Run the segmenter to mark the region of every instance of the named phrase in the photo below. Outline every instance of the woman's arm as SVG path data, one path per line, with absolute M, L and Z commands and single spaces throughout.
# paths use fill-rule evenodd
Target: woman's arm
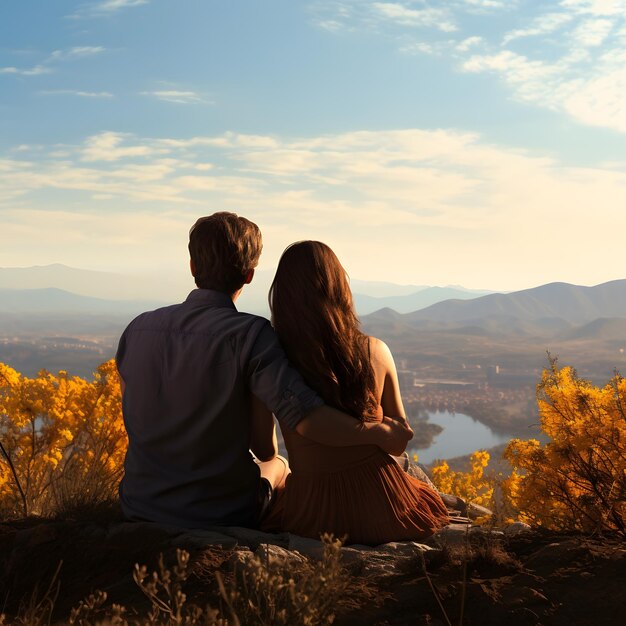
M 267 408 L 253 393 L 251 399 L 251 409 L 250 448 L 254 455 L 262 462 L 269 461 L 276 457 L 278 450 L 276 430 L 273 414 Z

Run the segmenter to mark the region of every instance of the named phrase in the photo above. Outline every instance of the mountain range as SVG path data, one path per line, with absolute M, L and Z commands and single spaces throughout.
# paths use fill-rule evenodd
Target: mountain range
M 111 300 L 80 295 L 56 288 L 26 289 L 0 289 L 0 313 L 33 314 L 95 314 L 118 315 L 136 315 L 143 311 L 150 310 L 162 305 L 158 302 L 143 300 Z
M 128 274 L 81 269 L 59 264 L 52 264 L 43 266 L 21 267 L 8 267 L 0 268 L 0 289 L 10 289 L 15 290 L 55 288 L 78 295 L 101 299 L 120 300 L 145 300 L 168 303 L 182 299 L 194 287 L 190 277 L 186 284 L 183 277 L 174 273 Z
M 404 295 L 397 295 L 381 297 L 374 297 L 360 293 L 354 293 L 353 296 L 356 309 L 360 315 L 365 315 L 384 308 L 388 308 L 400 313 L 408 313 L 419 310 L 437 303 L 454 299 L 459 300 L 470 300 L 493 292 L 481 290 L 472 290 L 456 287 L 438 287 L 424 287 L 415 292 Z
M 139 312 L 146 309 L 181 301 L 194 286 L 192 278 L 189 274 L 164 274 L 129 275 L 72 268 L 61 264 L 20 268 L 0 268 L 0 311 L 11 312 L 55 312 L 71 310 L 87 313 Z M 402 313 L 414 311 L 449 298 L 467 299 L 493 292 L 466 289 L 460 286 L 436 287 L 397 284 L 379 281 L 366 281 L 355 279 L 350 282 L 354 293 L 355 306 L 361 316 L 388 306 Z M 252 283 L 243 292 L 238 304 L 241 309 L 269 317 L 267 297 L 275 270 L 258 270 Z
M 573 339 L 595 336 L 599 338 L 623 334 L 626 311 L 626 280 L 617 280 L 590 287 L 557 282 L 510 293 L 498 293 L 468 290 L 458 286 L 432 287 L 352 280 L 353 289 L 369 290 L 368 294 L 355 292 L 354 297 L 357 309 L 369 331 L 375 334 L 378 327 L 398 334 L 416 330 L 491 335 L 513 333 L 518 335 L 561 336 Z M 150 279 L 53 265 L 30 268 L 0 268 L 0 312 L 6 314 L 91 314 L 129 316 L 163 305 L 167 302 L 153 295 L 159 291 L 150 287 Z M 237 306 L 242 310 L 267 314 L 266 296 L 273 273 L 267 270 L 258 272 L 256 292 L 250 287 L 247 297 L 245 290 Z M 180 290 L 184 294 L 194 286 L 190 277 Z
M 364 324 L 372 334 L 383 329 L 396 335 L 417 330 L 489 335 L 513 333 L 518 335 L 561 336 L 565 339 L 626 336 L 626 280 L 617 280 L 590 287 L 557 282 L 506 294 L 491 294 L 469 300 L 446 300 L 404 315 L 387 307 L 363 318 Z

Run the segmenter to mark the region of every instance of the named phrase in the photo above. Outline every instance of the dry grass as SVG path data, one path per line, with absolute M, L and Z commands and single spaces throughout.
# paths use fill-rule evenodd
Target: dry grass
M 289 626 L 312 626 L 333 623 L 337 609 L 350 584 L 350 578 L 341 564 L 341 542 L 329 536 L 322 537 L 324 552 L 321 561 L 302 560 L 295 562 L 291 560 L 280 561 L 254 555 L 226 578 L 217 569 L 212 573 L 219 592 L 215 607 L 199 599 L 189 600 L 186 590 L 189 579 L 194 570 L 190 565 L 190 554 L 184 550 L 177 550 L 175 563 L 168 565 L 161 554 L 155 571 L 150 571 L 143 565 L 135 565 L 133 577 L 138 588 L 148 600 L 149 607 L 146 611 L 107 602 L 107 593 L 98 590 L 80 602 L 61 623 L 83 626 L 133 626 L 137 625 L 170 626 L 259 626 L 268 624 Z M 0 615 L 0 626 L 48 626 L 51 622 L 55 603 L 59 589 L 59 567 L 43 594 L 37 588 L 21 606 L 17 615 L 12 618 Z M 205 569 L 202 577 L 209 578 Z
M 487 576 L 488 575 L 505 574 L 519 571 L 523 566 L 516 557 L 506 550 L 501 540 L 490 535 L 478 536 L 471 536 L 463 545 L 454 545 L 444 544 L 437 550 L 426 552 L 424 556 L 429 571 L 434 572 L 444 568 L 461 568 L 465 565 L 470 575 L 474 572 Z M 417 561 L 404 567 L 421 569 L 421 564 Z

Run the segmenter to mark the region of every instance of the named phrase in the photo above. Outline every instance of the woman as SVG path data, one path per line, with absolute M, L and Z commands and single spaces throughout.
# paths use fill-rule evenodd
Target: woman
M 346 273 L 331 249 L 321 242 L 304 241 L 290 245 L 282 255 L 270 292 L 270 304 L 274 327 L 290 360 L 311 387 L 319 393 L 326 403 L 347 412 L 364 421 L 382 419 L 382 414 L 405 419 L 394 361 L 388 347 L 380 340 L 364 335 L 360 330 Z M 447 510 L 438 494 L 424 483 L 407 475 L 391 457 L 375 446 L 335 447 L 321 445 L 288 430 L 283 433 L 292 471 L 263 525 L 263 529 L 286 531 L 317 538 L 323 531 L 346 537 L 348 542 L 375 545 L 396 540 L 415 540 L 429 536 L 448 522 Z

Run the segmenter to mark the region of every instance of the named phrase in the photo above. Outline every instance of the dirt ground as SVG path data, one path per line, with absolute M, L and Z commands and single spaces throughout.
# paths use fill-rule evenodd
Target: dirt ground
M 469 626 L 498 625 L 578 625 L 611 626 L 626 623 L 626 541 L 615 536 L 586 536 L 533 531 L 509 537 L 481 535 L 457 546 L 441 545 L 425 552 L 416 551 L 403 559 L 370 552 L 345 564 L 351 579 L 350 592 L 338 605 L 335 624 L 342 626 L 461 623 Z M 257 550 L 261 539 L 250 533 L 217 545 L 199 545 L 180 536 L 174 541 L 167 529 L 144 524 L 135 528 L 110 519 L 97 521 L 28 519 L 0 524 L 0 614 L 5 613 L 9 625 L 24 605 L 44 597 L 58 568 L 59 589 L 51 622 L 65 623 L 72 607 L 97 589 L 107 592 L 109 602 L 123 604 L 142 614 L 149 605 L 131 577 L 135 562 L 155 567 L 159 552 L 173 560 L 176 546 L 190 550 L 192 570 L 186 589 L 189 596 L 219 607 L 219 596 L 214 573 L 219 570 L 225 578 L 232 576 L 233 554 Z M 385 566 L 378 571 L 369 566 L 373 558 Z M 277 536 L 276 545 L 286 545 L 284 536 Z

